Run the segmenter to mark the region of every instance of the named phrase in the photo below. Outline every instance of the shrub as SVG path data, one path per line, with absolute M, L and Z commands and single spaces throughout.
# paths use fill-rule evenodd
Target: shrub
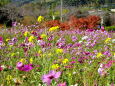
M 58 20 L 49 20 L 51 21 L 48 21 L 44 24 L 48 27 L 59 26 L 60 26 L 60 21 Z
M 59 26 L 61 30 L 69 30 L 70 28 L 70 24 L 69 26 L 68 22 L 63 22 L 65 23 L 60 23 L 60 26 Z
M 100 17 L 96 16 L 89 16 L 86 18 L 88 23 L 87 22 L 88 26 L 86 28 L 88 29 L 97 28 L 97 26 L 100 22 Z
M 77 18 L 73 16 L 71 17 L 70 18 L 69 23 L 72 28 L 77 29 L 96 29 L 97 26 L 100 22 L 100 17 L 96 16 L 90 16 L 82 18 Z
M 11 0 L 0 0 L 0 7 L 1 7 L 11 2 Z
M 96 16 L 89 16 L 82 18 L 78 18 L 74 16 L 71 16 L 69 20 L 70 21 L 65 22 L 61 22 L 58 20 L 54 20 L 48 21 L 44 24 L 48 27 L 59 26 L 61 30 L 69 30 L 70 28 L 75 29 L 83 29 L 81 30 L 86 29 L 97 29 L 98 24 L 99 26 L 100 21 L 100 17 Z
M 104 20 L 103 24 L 106 26 L 110 26 L 111 24 L 110 13 L 108 12 L 104 14 L 103 17 L 103 22 Z
M 2 24 L 6 24 L 6 26 L 12 26 L 12 22 L 18 20 L 20 18 L 22 18 L 22 16 L 18 10 L 18 9 L 15 5 L 11 4 L 9 4 L 0 8 L 0 23 Z
M 36 22 L 36 18 L 32 16 L 24 16 L 23 20 L 21 22 L 22 24 L 27 25 L 35 24 Z
M 45 24 L 45 26 L 50 27 L 59 26 L 61 30 L 69 30 L 70 28 L 70 24 L 69 26 L 68 22 L 61 22 L 58 20 L 50 20 L 52 21 L 47 21 Z
M 3 24 L 0 24 L 0 29 L 1 29 L 5 26 Z
M 109 26 L 104 28 L 106 29 L 104 30 L 111 31 L 115 31 L 115 26 Z

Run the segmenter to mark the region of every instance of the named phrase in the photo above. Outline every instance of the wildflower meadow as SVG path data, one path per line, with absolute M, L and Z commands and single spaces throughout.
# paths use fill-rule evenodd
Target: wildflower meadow
M 1 76 L 0 82 L 0 86 L 54 86 L 114 86 L 115 84 L 115 33 L 104 30 L 104 26 L 99 29 L 88 29 L 84 30 L 76 29 L 65 30 L 61 30 L 60 26 L 44 27 L 39 28 L 41 23 L 44 18 L 43 16 L 40 16 L 37 20 L 39 24 L 28 26 L 24 26 L 20 24 L 16 23 L 14 23 L 12 28 L 8 29 L 1 29 L 0 32 L 0 78 Z

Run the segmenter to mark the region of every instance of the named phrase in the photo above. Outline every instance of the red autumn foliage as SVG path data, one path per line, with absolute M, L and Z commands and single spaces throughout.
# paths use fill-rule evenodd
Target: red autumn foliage
M 59 26 L 60 25 L 60 21 L 58 20 L 51 20 L 49 21 L 48 21 L 44 24 L 48 27 Z
M 96 16 L 89 16 L 87 17 L 87 21 L 88 23 L 87 28 L 92 28 L 90 29 L 95 28 L 96 28 L 100 21 L 100 17 Z
M 62 29 L 60 30 L 69 30 L 70 28 L 70 24 L 69 26 L 68 22 L 63 22 L 65 23 L 60 23 L 60 26 L 58 26 Z
M 44 24 L 48 27 L 58 26 L 62 29 L 60 30 L 66 30 L 70 29 L 70 24 L 69 26 L 68 22 L 61 22 L 58 20 L 50 20 L 52 21 L 48 21 Z
M 70 21 L 65 22 L 61 22 L 58 20 L 54 20 L 48 21 L 44 24 L 48 27 L 59 26 L 61 30 L 69 30 L 70 28 L 73 29 L 83 29 L 81 30 L 86 29 L 97 29 L 97 25 L 98 25 L 100 21 L 100 17 L 96 16 L 89 16 L 82 18 L 76 18 L 75 16 L 71 16 L 69 20 Z
M 69 20 L 69 23 L 72 28 L 77 29 L 96 29 L 96 28 L 100 21 L 100 17 L 96 16 L 90 16 L 82 18 L 77 18 L 73 16 L 71 16 Z

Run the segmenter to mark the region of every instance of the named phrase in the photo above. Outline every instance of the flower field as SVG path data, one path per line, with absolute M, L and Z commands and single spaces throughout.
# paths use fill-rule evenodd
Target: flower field
M 13 28 L 9 29 L 1 29 L 0 32 L 0 77 L 1 77 L 0 81 L 0 85 L 3 86 L 57 86 L 114 86 L 115 84 L 115 33 L 113 32 L 108 32 L 104 30 L 81 30 L 77 29 L 73 30 L 66 30 L 62 31 L 58 29 L 61 28 L 57 26 L 49 28 L 41 29 L 37 29 L 37 26 L 33 25 L 33 26 L 26 27 L 19 25 L 21 26 L 14 26 Z

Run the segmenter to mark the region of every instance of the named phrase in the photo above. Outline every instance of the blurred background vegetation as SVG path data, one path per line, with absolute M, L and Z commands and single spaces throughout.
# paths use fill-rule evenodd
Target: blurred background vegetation
M 37 17 L 41 15 L 45 17 L 45 19 L 49 20 L 53 19 L 60 19 L 62 16 L 63 21 L 68 19 L 69 17 L 69 16 L 73 15 L 79 17 L 84 17 L 90 15 L 97 15 L 102 17 L 103 13 L 104 15 L 104 21 L 106 21 L 104 24 L 108 26 L 113 25 L 114 25 L 115 21 L 111 20 L 114 19 L 115 19 L 115 13 L 110 12 L 110 9 L 115 9 L 115 0 L 0 0 L 0 24 L 5 24 L 7 26 L 11 26 L 11 22 L 12 22 L 16 21 L 25 24 L 23 25 L 28 25 L 36 23 Z M 101 12 L 98 11 L 102 10 L 101 11 Z M 110 14 L 111 13 L 113 14 Z M 107 22 L 107 25 L 106 23 Z

